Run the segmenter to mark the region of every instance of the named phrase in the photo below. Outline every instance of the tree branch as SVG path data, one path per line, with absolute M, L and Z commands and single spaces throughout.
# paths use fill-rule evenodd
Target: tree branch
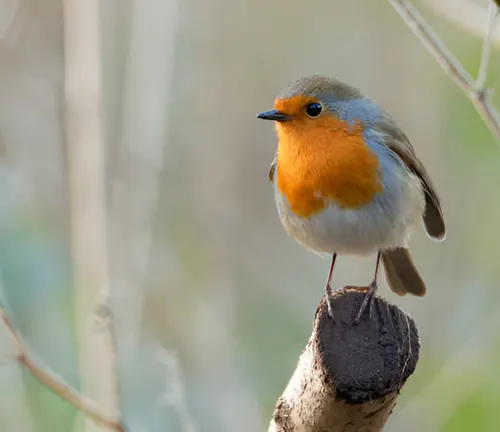
M 102 102 L 101 73 L 100 2 L 96 0 L 64 0 L 63 5 L 64 31 L 64 92 L 67 169 L 71 258 L 74 285 L 79 363 L 82 380 L 82 391 L 94 399 L 98 405 L 110 412 L 119 413 L 119 382 L 117 368 L 116 340 L 113 331 L 113 317 L 109 306 L 110 284 L 108 259 L 106 190 L 105 185 L 105 145 L 103 141 L 101 107 Z M 99 328 L 94 327 L 96 317 Z M 85 426 L 84 431 L 93 430 Z
M 450 77 L 465 93 L 469 98 L 478 112 L 482 117 L 496 140 L 500 143 L 500 116 L 497 110 L 491 103 L 488 90 L 483 87 L 481 75 L 485 76 L 486 72 L 481 69 L 480 78 L 477 83 L 465 69 L 455 56 L 451 53 L 410 1 L 406 0 L 387 0 L 396 10 L 408 26 L 440 64 L 445 71 Z M 494 16 L 491 19 L 491 27 L 486 33 L 483 52 L 483 58 L 487 64 L 487 60 L 489 56 L 489 47 L 491 44 L 491 38 Z M 493 4 L 492 7 L 497 8 Z
M 375 298 L 370 319 L 367 314 L 357 327 L 352 323 L 364 297 L 361 292 L 350 292 L 348 288 L 336 293 L 332 299 L 334 320 L 329 317 L 324 297 L 320 302 L 314 322 L 313 331 L 306 347 L 300 357 L 295 371 L 287 387 L 277 403 L 268 432 L 380 432 L 395 406 L 399 392 L 409 376 L 414 372 L 419 354 L 419 340 L 415 323 L 399 309 L 378 297 Z
M 52 370 L 46 365 L 37 359 L 35 355 L 29 353 L 28 347 L 14 327 L 7 315 L 4 309 L 0 305 L 0 316 L 13 339 L 16 346 L 17 352 L 16 359 L 29 373 L 61 398 L 68 402 L 86 415 L 97 424 L 108 428 L 117 432 L 126 432 L 119 420 L 108 416 L 100 410 L 98 406 L 91 400 L 82 395 L 68 384 Z

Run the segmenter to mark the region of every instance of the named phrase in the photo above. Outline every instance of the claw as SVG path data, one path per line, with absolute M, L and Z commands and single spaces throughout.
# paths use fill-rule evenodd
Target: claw
M 325 288 L 325 295 L 328 312 L 328 314 L 332 319 L 334 318 L 333 311 L 332 300 L 333 292 L 330 283 L 328 282 Z
M 359 325 L 361 318 L 367 307 L 368 307 L 368 314 L 369 318 L 371 318 L 373 302 L 377 289 L 377 282 L 374 280 L 368 287 L 368 289 L 366 290 L 364 298 L 356 318 L 353 322 L 354 325 Z
M 327 282 L 325 288 L 325 295 L 328 311 L 329 316 L 333 319 L 333 308 L 331 302 L 332 296 L 333 294 L 332 289 L 330 284 L 331 282 L 334 267 L 336 259 L 336 253 L 334 253 L 332 257 L 332 260 L 328 277 Z

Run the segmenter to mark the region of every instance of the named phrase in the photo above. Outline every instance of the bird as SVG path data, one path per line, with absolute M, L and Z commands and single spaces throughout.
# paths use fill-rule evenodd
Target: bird
M 358 89 L 334 77 L 315 75 L 297 79 L 284 87 L 275 98 L 273 109 L 259 113 L 256 118 L 274 121 L 278 144 L 269 172 L 269 181 L 273 184 L 275 202 L 281 223 L 286 233 L 307 249 L 322 255 L 331 253 L 332 259 L 325 289 L 329 314 L 333 317 L 331 299 L 333 293 L 331 282 L 337 255 L 377 255 L 373 280 L 364 289 L 365 294 L 354 323 L 358 324 L 365 310 L 371 307 L 378 288 L 378 276 L 380 264 L 384 267 L 387 284 L 392 291 L 400 295 L 410 294 L 422 297 L 426 292 L 426 286 L 417 269 L 410 253 L 408 242 L 417 224 L 421 222 L 428 236 L 435 241 L 444 241 L 446 230 L 441 203 L 432 180 L 405 133 L 384 109 Z

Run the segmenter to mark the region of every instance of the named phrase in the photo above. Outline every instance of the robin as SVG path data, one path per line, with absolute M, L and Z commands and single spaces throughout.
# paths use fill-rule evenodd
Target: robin
M 430 177 L 406 136 L 387 112 L 356 89 L 334 78 L 319 76 L 300 78 L 282 89 L 275 100 L 274 109 L 259 114 L 257 118 L 275 121 L 278 139 L 278 148 L 269 172 L 269 180 L 273 183 L 275 199 L 281 222 L 286 232 L 306 248 L 321 254 L 327 253 L 333 255 L 325 289 L 328 307 L 331 316 L 331 281 L 337 254 L 377 255 L 373 280 L 369 285 L 354 323 L 359 323 L 364 310 L 371 305 L 377 289 L 377 278 L 380 262 L 382 262 L 390 289 L 400 295 L 410 294 L 424 296 L 426 287 L 413 262 L 408 247 L 408 240 L 414 227 L 421 218 L 427 234 L 434 240 L 443 240 L 445 236 L 445 224 L 439 198 Z

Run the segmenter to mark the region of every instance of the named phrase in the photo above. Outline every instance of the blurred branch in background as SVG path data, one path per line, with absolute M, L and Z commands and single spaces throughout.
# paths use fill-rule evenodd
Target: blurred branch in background
M 4 6 L 1 10 L 0 19 L 0 39 L 2 39 L 10 26 L 20 6 L 19 1 L 21 0 L 13 0 L 15 1 L 6 2 Z
M 410 1 L 404 0 L 389 0 L 390 4 L 396 9 L 408 26 L 434 56 L 453 81 L 464 91 L 484 120 L 495 138 L 500 144 L 500 114 L 490 101 L 490 90 L 485 87 L 485 83 L 489 64 L 489 58 L 495 20 L 498 14 L 498 6 L 491 0 L 486 27 L 481 62 L 477 80 L 474 80 L 454 55 L 444 44 Z
M 63 13 L 64 20 L 65 106 L 68 193 L 70 220 L 70 240 L 75 300 L 80 373 L 82 377 L 82 391 L 97 402 L 98 406 L 120 418 L 116 347 L 112 326 L 112 315 L 108 305 L 109 290 L 108 259 L 104 170 L 104 143 L 102 138 L 100 65 L 99 2 L 95 0 L 82 1 L 68 0 L 64 2 Z M 85 432 L 95 431 L 95 425 L 85 420 Z M 102 318 L 97 331 L 93 321 L 97 318 Z M 99 316 L 95 313 L 96 305 Z
M 490 0 L 488 12 L 488 18 L 487 27 L 484 35 L 484 39 L 483 46 L 477 80 L 476 81 L 476 87 L 481 90 L 485 89 L 486 82 L 490 60 L 490 56 L 492 40 L 493 31 L 495 27 L 495 20 L 498 14 L 498 9 L 495 3 L 491 0 Z
M 96 423 L 114 431 L 124 432 L 119 420 L 111 418 L 101 411 L 97 405 L 92 401 L 80 394 L 46 365 L 42 364 L 36 355 L 32 354 L 18 332 L 9 319 L 3 307 L 0 304 L 0 317 L 14 340 L 17 351 L 16 358 L 19 363 L 34 377 L 57 394 L 61 398 L 73 405 Z
M 168 389 L 160 398 L 160 404 L 173 408 L 177 414 L 183 432 L 196 432 L 198 429 L 197 425 L 192 417 L 186 404 L 186 398 L 181 367 L 177 356 L 166 349 L 161 348 L 158 353 L 158 359 L 165 367 L 167 378 L 166 388 Z
M 485 23 L 487 19 L 486 14 L 488 14 L 489 10 L 474 0 L 428 0 L 424 3 L 437 13 L 475 36 L 483 37 L 485 33 Z M 500 26 L 493 30 L 493 33 L 491 37 L 493 45 L 500 46 Z M 497 6 L 500 7 L 500 0 L 494 0 Z

